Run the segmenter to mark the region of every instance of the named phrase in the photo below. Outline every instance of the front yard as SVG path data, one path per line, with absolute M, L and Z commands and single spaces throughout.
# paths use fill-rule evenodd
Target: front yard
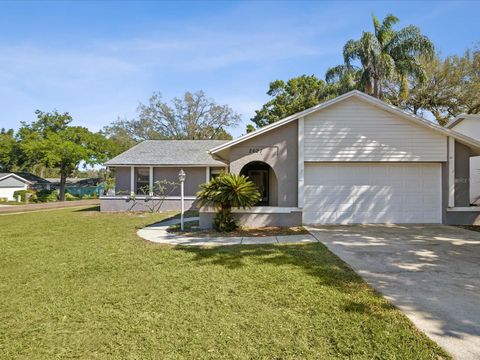
M 370 288 L 351 270 L 321 244 L 236 246 L 216 248 L 175 248 L 146 243 L 135 235 L 137 229 L 169 215 L 137 214 L 102 214 L 94 209 L 63 209 L 52 211 L 0 216 L 0 352 L 3 358 L 33 359 L 72 358 L 100 359 L 219 358 L 283 358 L 428 359 L 449 358 L 442 350 L 417 330 L 404 316 Z

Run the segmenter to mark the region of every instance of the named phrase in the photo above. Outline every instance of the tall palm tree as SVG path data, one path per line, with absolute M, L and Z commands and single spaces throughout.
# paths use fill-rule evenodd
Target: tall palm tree
M 404 95 L 408 90 L 408 80 L 410 76 L 420 81 L 426 80 L 425 74 L 419 59 L 423 57 L 429 59 L 434 58 L 434 46 L 427 36 L 423 35 L 418 27 L 411 25 L 397 31 L 392 28 L 400 19 L 392 15 L 387 15 L 381 23 L 377 17 L 372 15 L 374 28 L 374 32 L 364 32 L 359 40 L 349 40 L 345 45 L 343 51 L 344 65 L 327 70 L 327 77 L 357 74 L 357 85 L 365 92 L 378 98 L 382 98 L 382 87 L 385 81 L 397 79 L 400 93 Z M 360 65 L 354 65 L 358 61 Z

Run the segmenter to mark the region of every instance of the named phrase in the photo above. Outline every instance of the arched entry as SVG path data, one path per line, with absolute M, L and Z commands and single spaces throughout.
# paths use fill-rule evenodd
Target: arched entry
M 256 205 L 263 206 L 278 206 L 278 185 L 276 176 L 274 171 L 267 163 L 260 161 L 255 161 L 247 164 L 241 169 L 240 174 L 244 175 L 249 177 L 252 182 L 256 185 L 262 196 L 260 202 Z

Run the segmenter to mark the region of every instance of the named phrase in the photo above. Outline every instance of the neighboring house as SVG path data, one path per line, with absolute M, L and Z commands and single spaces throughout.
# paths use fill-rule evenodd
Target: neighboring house
M 0 200 L 7 201 L 15 201 L 14 194 L 17 191 L 22 190 L 26 190 L 31 183 L 27 180 L 13 173 L 0 173 Z
M 108 167 L 116 167 L 117 190 L 123 188 L 136 193 L 138 182 L 147 183 L 164 177 L 163 171 L 171 165 L 174 170 L 167 174 L 172 179 L 182 167 L 187 173 L 187 181 L 191 169 L 201 167 L 207 181 L 209 169 L 224 167 L 233 173 L 246 174 L 256 183 L 262 195 L 261 203 L 251 209 L 234 211 L 242 223 L 252 226 L 313 224 L 394 223 L 473 223 L 476 219 L 480 208 L 470 207 L 469 170 L 469 157 L 480 155 L 480 142 L 464 134 L 439 126 L 358 91 L 352 91 L 233 140 L 214 145 L 206 141 L 191 143 L 199 162 L 182 150 L 188 142 L 174 141 L 151 141 L 140 144 L 107 163 Z M 110 197 L 101 199 L 102 210 L 123 210 L 128 208 L 127 198 Z M 205 227 L 210 225 L 213 213 L 206 209 L 200 209 L 200 226 Z M 190 183 L 189 200 L 192 204 L 200 179 L 191 175 L 197 181 Z M 171 209 L 180 205 L 176 202 L 164 207 Z M 205 151 L 201 154 L 200 143 Z
M 19 190 L 25 190 L 30 189 L 39 190 L 48 189 L 50 184 L 47 180 L 27 172 L 17 172 L 15 173 L 0 173 L 0 199 L 5 199 L 8 201 L 15 201 L 14 193 Z
M 446 125 L 446 127 L 471 137 L 477 140 L 480 140 L 480 114 L 461 114 Z M 470 159 L 470 204 L 480 204 L 480 156 L 472 156 Z
M 185 198 L 187 208 L 192 207 L 200 184 L 207 182 L 213 176 L 228 168 L 225 163 L 213 159 L 207 152 L 210 149 L 226 142 L 226 140 L 153 140 L 142 142 L 107 162 L 105 165 L 110 169 L 115 171 L 116 182 L 115 187 L 115 194 L 101 197 L 101 211 L 123 211 L 131 209 L 132 205 L 131 194 L 135 194 L 135 210 L 146 210 L 146 202 L 151 201 L 151 196 L 145 193 L 145 189 L 154 187 L 155 182 L 165 180 L 172 182 L 178 182 L 178 174 L 182 168 L 186 174 L 185 187 Z M 175 210 L 180 209 L 180 185 L 166 189 L 166 198 L 162 210 Z
M 38 191 L 39 190 L 50 190 L 51 186 L 51 184 L 48 180 L 41 177 L 28 172 L 15 172 L 16 175 L 22 177 L 22 178 L 27 180 L 31 183 L 30 188 Z

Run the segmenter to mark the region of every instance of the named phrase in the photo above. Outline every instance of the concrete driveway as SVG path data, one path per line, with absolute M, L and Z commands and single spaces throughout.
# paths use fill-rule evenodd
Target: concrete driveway
M 422 225 L 359 225 L 357 226 L 328 226 L 308 228 L 314 236 L 348 264 L 371 285 L 397 306 L 424 332 L 457 359 L 480 359 L 480 233 L 449 226 L 437 225 L 428 226 Z

